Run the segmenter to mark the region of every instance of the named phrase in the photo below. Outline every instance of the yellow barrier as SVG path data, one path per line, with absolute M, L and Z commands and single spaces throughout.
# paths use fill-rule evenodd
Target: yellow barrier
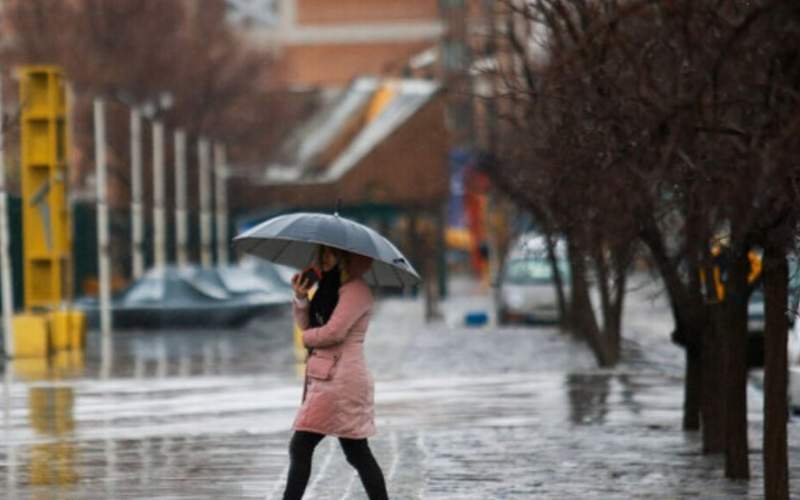
M 18 314 L 13 319 L 13 323 L 14 351 L 13 356 L 18 358 L 33 357 L 47 357 L 51 350 L 50 327 L 49 322 L 47 317 L 42 315 L 28 314 Z
M 82 348 L 85 342 L 86 322 L 85 315 L 81 311 L 73 310 L 61 310 L 50 313 L 52 339 L 53 349 L 58 350 L 78 349 Z
M 67 313 L 69 317 L 70 325 L 70 342 L 69 344 L 71 349 L 82 349 L 85 345 L 86 341 L 87 323 L 86 316 L 83 312 L 76 310 L 68 310 Z
M 13 319 L 14 352 L 10 354 L 16 358 L 47 357 L 54 351 L 80 349 L 85 346 L 86 329 L 87 325 L 84 312 L 75 310 L 62 310 L 44 314 L 34 314 L 26 313 L 16 315 Z
M 51 338 L 51 343 L 54 350 L 65 350 L 70 348 L 70 332 L 71 328 L 70 319 L 70 314 L 66 311 L 56 311 L 49 314 Z
M 19 358 L 15 359 L 9 363 L 13 369 L 14 376 L 21 380 L 28 381 L 34 381 L 43 380 L 49 377 L 50 372 L 49 359 L 46 357 L 30 357 L 26 358 Z

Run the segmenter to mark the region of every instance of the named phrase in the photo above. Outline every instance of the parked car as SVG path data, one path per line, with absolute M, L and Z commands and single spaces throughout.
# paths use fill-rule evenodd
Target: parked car
M 788 344 L 787 348 L 788 354 L 789 380 L 788 395 L 790 410 L 794 413 L 800 413 L 800 321 L 795 321 L 788 335 Z
M 239 326 L 258 315 L 283 312 L 289 307 L 291 299 L 291 288 L 272 271 L 266 268 L 269 264 L 236 265 L 206 269 L 196 266 L 183 268 L 171 267 L 149 270 L 143 277 L 112 298 L 112 317 L 115 328 L 202 327 Z M 99 301 L 95 298 L 83 298 L 76 301 L 76 307 L 85 311 L 90 327 L 99 326 Z
M 540 323 L 551 323 L 560 321 L 554 271 L 548 258 L 545 236 L 529 233 L 520 237 L 512 246 L 502 264 L 495 286 L 495 299 L 497 320 L 500 325 L 515 322 Z M 560 240 L 556 246 L 556 258 L 564 289 L 565 298 L 569 296 L 569 274 L 564 243 Z
M 796 257 L 792 255 L 788 258 L 789 268 L 789 303 L 786 308 L 794 313 L 789 315 L 790 327 L 788 334 L 787 355 L 789 378 L 788 396 L 790 408 L 794 413 L 800 413 L 800 322 L 798 318 L 800 314 L 800 266 Z M 760 286 L 752 292 L 748 305 L 748 364 L 752 367 L 764 367 L 764 332 L 765 310 L 763 288 Z
M 764 329 L 765 313 L 763 285 L 759 284 L 751 294 L 748 304 L 748 365 L 752 367 L 764 367 Z M 789 311 L 797 311 L 800 300 L 800 268 L 796 257 L 790 256 L 788 260 L 789 268 L 789 303 L 787 307 Z M 789 316 L 791 326 L 793 330 L 797 313 Z

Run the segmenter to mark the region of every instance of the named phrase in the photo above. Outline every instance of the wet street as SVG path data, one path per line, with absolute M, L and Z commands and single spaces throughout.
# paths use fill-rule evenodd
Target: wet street
M 386 476 L 392 499 L 463 499 L 600 498 L 604 499 L 761 498 L 763 487 L 761 465 L 761 395 L 755 387 L 749 392 L 752 481 L 739 483 L 723 479 L 723 458 L 702 456 L 699 435 L 681 432 L 682 352 L 669 344 L 669 318 L 662 299 L 640 290 L 628 303 L 625 350 L 628 360 L 615 370 L 598 370 L 587 348 L 550 327 L 465 328 L 460 321 L 464 312 L 487 307 L 488 302 L 472 282 L 456 282 L 452 299 L 443 306 L 444 321 L 425 326 L 421 299 L 387 298 L 379 302 L 367 340 L 367 358 L 376 381 L 377 436 L 369 441 Z M 3 441 L 0 447 L 0 497 L 11 499 L 196 499 L 279 498 L 287 470 L 290 427 L 302 393 L 295 362 L 288 316 L 255 321 L 240 331 L 120 332 L 113 338 L 112 357 L 102 356 L 100 339 L 92 335 L 85 355 L 61 354 L 50 363 L 18 360 L 5 366 Z M 306 499 L 365 499 L 362 487 L 333 438 L 319 445 Z M 790 423 L 792 488 L 800 488 L 800 422 Z

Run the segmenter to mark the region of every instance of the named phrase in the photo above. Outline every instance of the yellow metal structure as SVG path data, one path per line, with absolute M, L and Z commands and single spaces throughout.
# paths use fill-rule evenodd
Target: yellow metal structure
M 14 317 L 14 357 L 46 357 L 54 350 L 83 347 L 86 325 L 85 318 L 82 312 L 63 309 L 63 305 L 71 300 L 72 276 L 72 254 L 71 215 L 67 198 L 68 170 L 67 104 L 65 84 L 60 69 L 50 66 L 27 66 L 19 69 L 21 111 L 21 181 L 23 212 L 23 236 L 24 303 L 27 313 Z
M 19 358 L 32 357 L 44 357 L 48 356 L 51 350 L 50 323 L 47 316 L 32 314 L 18 314 L 13 319 L 14 351 L 14 356 Z
M 69 288 L 71 272 L 71 238 L 70 217 L 67 200 L 67 140 L 65 84 L 59 68 L 48 66 L 28 66 L 20 69 L 21 128 L 21 169 L 23 209 L 24 259 L 24 301 L 27 310 L 52 309 L 70 298 Z
M 51 341 L 54 350 L 66 350 L 71 348 L 71 331 L 72 329 L 70 311 L 55 311 L 49 314 L 49 319 L 51 327 Z
M 86 341 L 87 322 L 85 314 L 83 312 L 75 310 L 69 310 L 65 311 L 69 318 L 69 349 L 81 349 L 85 347 Z

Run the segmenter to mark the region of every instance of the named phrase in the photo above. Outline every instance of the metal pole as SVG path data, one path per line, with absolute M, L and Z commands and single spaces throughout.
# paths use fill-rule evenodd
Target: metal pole
M 188 253 L 187 249 L 188 239 L 188 232 L 186 202 L 187 193 L 186 178 L 186 134 L 181 130 L 176 130 L 174 135 L 175 161 L 175 199 L 176 206 L 175 210 L 176 230 L 177 262 L 178 266 L 183 267 L 188 266 Z
M 227 183 L 227 170 L 226 153 L 224 145 L 216 144 L 214 149 L 215 157 L 215 191 L 216 213 L 217 253 L 218 265 L 227 265 L 229 260 L 228 255 L 228 230 Z
M 95 98 L 94 104 L 95 143 L 97 216 L 100 295 L 100 321 L 104 344 L 110 339 L 112 321 L 111 312 L 110 268 L 108 214 L 106 180 L 107 167 L 106 160 L 106 142 L 104 107 L 103 99 Z
M 202 137 L 198 142 L 199 174 L 200 203 L 201 257 L 201 262 L 203 267 L 208 268 L 212 265 L 211 240 L 211 202 L 210 179 L 210 149 L 208 141 Z
M 13 328 L 12 324 L 13 304 L 11 266 L 9 251 L 9 236 L 7 195 L 5 177 L 5 166 L 4 159 L 5 153 L 4 136 L 2 128 L 3 115 L 2 110 L 2 87 L 0 87 L 0 278 L 2 282 L 2 320 L 4 336 L 4 348 L 6 357 L 13 356 Z
M 156 268 L 162 269 L 166 266 L 165 209 L 164 162 L 164 125 L 159 121 L 153 122 L 153 213 L 154 235 L 154 264 Z
M 144 217 L 142 199 L 142 145 L 141 114 L 139 110 L 135 108 L 131 110 L 130 122 L 131 142 L 131 199 L 132 237 L 132 274 L 134 279 L 140 279 L 144 272 Z

